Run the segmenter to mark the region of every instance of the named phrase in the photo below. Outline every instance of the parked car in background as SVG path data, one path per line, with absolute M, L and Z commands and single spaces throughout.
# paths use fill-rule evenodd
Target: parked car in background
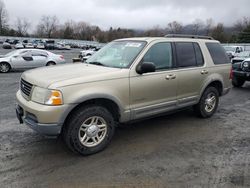
M 234 63 L 241 62 L 245 60 L 246 59 L 250 58 L 250 51 L 245 51 L 241 52 L 238 54 L 233 58 L 232 58 L 231 62 Z
M 248 58 L 241 62 L 238 62 L 233 64 L 233 78 L 232 82 L 235 87 L 242 87 L 246 81 L 250 81 L 250 58 Z
M 34 45 L 31 43 L 27 43 L 25 46 L 25 48 L 34 48 Z
M 45 40 L 45 49 L 50 50 L 54 50 L 55 48 L 55 41 L 53 40 Z
M 29 42 L 28 40 L 27 40 L 23 40 L 23 42 L 22 42 L 24 46 L 25 48 L 26 46 Z
M 2 46 L 4 49 L 12 49 L 12 47 L 10 43 L 6 42 L 4 42 Z
M 23 49 L 24 47 L 24 45 L 23 44 L 19 42 L 20 43 L 18 43 L 13 47 L 16 49 Z
M 39 42 L 36 46 L 37 49 L 45 49 L 45 46 L 43 42 Z
M 63 56 L 52 53 L 48 51 L 35 49 L 19 49 L 21 50 L 16 50 L 9 53 L 5 55 L 0 57 L 0 72 L 4 73 L 8 72 L 12 69 L 23 69 L 40 67 L 60 64 L 64 64 L 65 60 Z
M 227 54 L 230 59 L 234 58 L 238 54 L 244 51 L 244 47 L 242 46 L 223 46 Z
M 58 50 L 70 50 L 71 49 L 70 45 L 69 45 L 62 43 L 58 43 L 55 45 L 55 49 Z
M 84 50 L 80 51 L 79 58 L 81 59 L 86 56 L 90 56 L 94 54 L 96 52 L 95 49 L 87 49 L 89 50 Z

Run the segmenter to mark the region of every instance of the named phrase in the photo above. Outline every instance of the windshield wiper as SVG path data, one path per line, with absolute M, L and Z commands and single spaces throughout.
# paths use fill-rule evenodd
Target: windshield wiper
M 95 65 L 104 66 L 108 66 L 99 62 L 88 62 L 86 63 Z

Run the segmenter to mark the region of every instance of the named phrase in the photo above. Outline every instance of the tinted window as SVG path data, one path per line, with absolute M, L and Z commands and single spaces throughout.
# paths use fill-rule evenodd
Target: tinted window
M 193 43 L 195 51 L 197 65 L 200 66 L 202 66 L 204 63 L 204 59 L 200 48 L 198 44 L 197 43 Z
M 189 67 L 196 66 L 196 57 L 194 48 L 193 43 L 189 42 L 177 42 L 176 45 L 176 50 L 178 65 L 180 67 Z
M 32 51 L 32 56 L 41 56 L 46 57 L 49 55 L 45 52 L 41 51 Z
M 156 70 L 162 70 L 172 68 L 172 52 L 171 43 L 160 43 L 153 45 L 148 51 L 145 55 L 143 59 L 144 62 L 151 62 L 155 64 L 156 68 Z
M 206 43 L 206 45 L 208 49 L 213 60 L 214 64 L 225 64 L 230 63 L 230 61 L 224 50 L 219 43 Z

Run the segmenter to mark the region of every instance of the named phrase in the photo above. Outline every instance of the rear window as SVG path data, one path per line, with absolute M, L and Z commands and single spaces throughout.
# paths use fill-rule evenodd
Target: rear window
M 206 45 L 208 49 L 213 60 L 214 64 L 226 64 L 230 63 L 230 61 L 223 48 L 219 43 L 206 43 Z

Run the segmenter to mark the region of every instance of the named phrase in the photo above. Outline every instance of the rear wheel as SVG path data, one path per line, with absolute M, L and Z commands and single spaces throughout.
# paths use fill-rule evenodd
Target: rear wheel
M 194 106 L 194 110 L 196 114 L 200 117 L 204 118 L 208 118 L 212 116 L 216 111 L 218 106 L 219 100 L 219 94 L 218 90 L 214 87 L 208 87 L 204 92 L 198 104 Z
M 52 66 L 57 64 L 54 62 L 48 62 L 46 66 Z
M 5 73 L 9 72 L 11 68 L 9 64 L 5 62 L 1 62 L 3 63 L 0 63 L 0 71 L 1 73 Z
M 82 155 L 88 155 L 96 153 L 103 150 L 109 143 L 114 133 L 115 127 L 114 119 L 111 113 L 104 107 L 95 105 L 87 106 L 80 108 L 74 112 L 67 122 L 63 130 L 63 138 L 68 147 L 73 151 L 81 154 Z
M 238 77 L 234 76 L 232 80 L 232 83 L 234 87 L 242 87 L 244 85 L 245 81 L 245 80 Z

